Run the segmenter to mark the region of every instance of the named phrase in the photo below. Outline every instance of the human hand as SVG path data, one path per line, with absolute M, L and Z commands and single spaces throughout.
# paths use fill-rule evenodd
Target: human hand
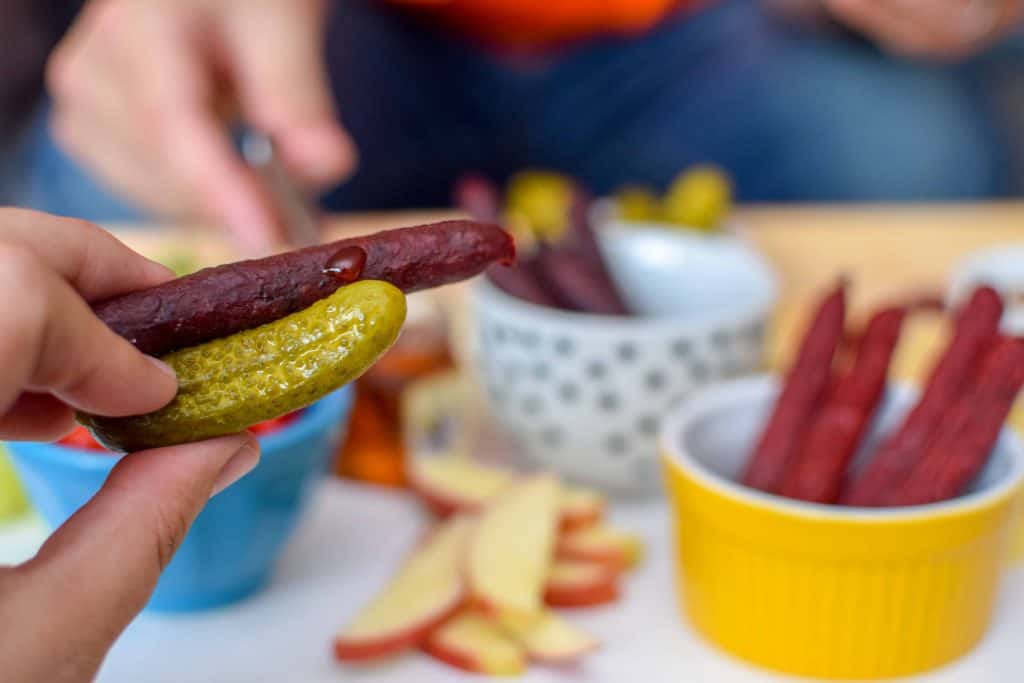
M 969 56 L 1018 27 L 1024 19 L 1024 0 L 824 0 L 825 6 L 836 18 L 873 38 L 884 48 L 896 53 L 908 56 L 953 59 Z
M 144 605 L 196 515 L 211 496 L 248 472 L 258 461 L 258 444 L 250 434 L 240 434 L 199 443 L 127 455 L 117 463 L 101 490 L 49 538 L 35 558 L 17 567 L 0 567 L 0 667 L 4 681 L 78 682 L 92 679 L 115 639 Z M 57 439 L 72 427 L 75 408 L 106 415 L 127 415 L 159 409 L 173 398 L 178 384 L 168 366 L 142 354 L 93 316 L 87 302 L 161 282 L 171 277 L 169 270 L 132 252 L 110 235 L 84 222 L 27 211 L 0 209 L 0 363 L 0 440 Z
M 326 5 L 322 0 L 91 0 L 49 61 L 47 77 L 54 104 L 52 127 L 57 140 L 86 166 L 115 189 L 150 210 L 180 217 L 196 217 L 222 225 L 248 250 L 261 253 L 283 236 L 258 177 L 245 165 L 230 142 L 226 119 L 232 115 L 275 138 L 288 169 L 312 187 L 335 183 L 354 167 L 354 147 L 336 119 L 321 52 Z

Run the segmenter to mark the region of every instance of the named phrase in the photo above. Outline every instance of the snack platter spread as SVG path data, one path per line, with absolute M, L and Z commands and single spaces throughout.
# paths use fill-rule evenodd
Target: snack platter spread
M 275 570 L 271 589 L 243 602 L 206 612 L 167 618 L 144 612 L 117 644 L 97 680 L 210 681 L 459 681 L 485 678 L 478 673 L 510 673 L 525 681 L 796 681 L 735 660 L 704 641 L 681 614 L 674 592 L 670 511 L 664 500 L 607 503 L 597 492 L 568 486 L 553 475 L 520 476 L 510 470 L 466 473 L 460 464 L 455 479 L 486 483 L 481 488 L 451 487 L 452 472 L 420 462 L 409 470 L 413 494 L 329 478 L 320 483 L 313 503 Z M 303 298 L 303 286 L 328 306 L 348 310 L 347 290 L 365 307 L 380 297 L 379 311 L 365 316 L 379 321 L 378 340 L 360 330 L 353 338 L 366 338 L 366 349 L 351 351 L 348 370 L 356 373 L 393 342 L 406 311 L 401 293 L 444 283 L 418 264 L 399 264 L 393 272 L 378 271 L 390 250 L 383 242 L 406 237 L 399 231 L 386 235 L 346 240 L 329 247 L 266 259 L 298 258 L 296 268 L 273 268 L 297 280 L 278 283 L 295 294 L 286 311 L 266 311 L 267 322 L 289 314 L 287 325 L 304 325 L 303 315 L 325 316 Z M 222 312 L 200 310 L 194 324 L 175 311 L 176 301 L 187 301 L 186 313 L 197 301 L 187 278 L 164 291 L 118 301 L 99 314 L 118 332 L 149 352 L 180 354 L 147 311 L 158 296 L 160 310 L 172 312 L 167 325 L 187 332 L 181 344 L 245 340 L 243 326 L 232 323 L 233 302 Z M 1010 568 L 1001 586 L 996 615 L 982 644 L 964 658 L 912 681 L 1016 681 L 1024 631 L 1024 570 Z M 435 576 L 438 557 L 459 557 L 459 580 L 430 586 L 460 585 L 437 624 L 405 621 L 430 634 L 402 648 L 387 640 L 389 658 L 380 658 L 381 604 L 409 594 L 401 578 L 420 555 L 432 555 Z M 849 373 L 865 383 L 823 378 L 817 393 L 853 400 L 867 417 L 880 396 L 903 316 L 902 311 L 880 310 L 859 341 L 863 355 Z M 856 447 L 863 419 L 846 436 L 827 477 L 821 463 L 813 470 L 797 467 L 787 480 L 759 483 L 765 446 L 784 442 L 768 431 L 751 459 L 746 484 L 789 497 L 820 502 L 848 502 L 839 489 L 843 466 Z M 156 414 L 140 425 L 78 417 L 101 441 L 118 451 L 175 442 L 182 418 L 172 415 L 165 434 Z M 264 425 L 271 429 L 295 416 L 284 413 L 352 378 L 332 375 L 267 405 L 265 412 L 234 412 L 223 421 L 227 431 L 282 414 Z M 49 531 L 34 516 L 0 528 L 0 563 L 15 563 L 31 556 Z M 508 261 L 505 244 L 481 233 L 482 246 L 469 261 L 442 245 L 420 250 L 431 259 L 452 253 L 440 270 L 456 279 L 479 272 L 488 261 Z M 579 582 L 554 580 L 560 566 L 608 569 L 608 591 L 579 594 Z M 572 539 L 589 530 L 600 530 L 634 545 L 616 545 L 610 568 Z M 483 667 L 483 656 L 497 653 L 478 644 L 491 631 L 517 651 L 515 668 Z M 264 288 L 259 261 L 225 266 L 224 277 Z M 955 496 L 972 476 L 964 475 L 936 493 L 904 486 L 924 503 Z M 536 537 L 536 555 L 550 558 L 551 572 L 534 571 L 520 536 Z M 812 417 L 830 441 L 837 439 L 828 411 Z M 816 333 L 831 351 L 844 344 L 840 313 L 833 340 Z M 1007 341 L 1001 345 L 1014 368 L 1024 348 Z M 264 322 L 256 308 L 242 313 L 246 327 Z M 553 627 L 561 639 L 538 637 L 538 622 Z M 386 609 L 386 637 L 394 638 L 394 609 Z M 516 579 L 490 584 L 514 565 Z M 522 575 L 549 576 L 528 583 L 521 601 Z M 775 413 L 792 414 L 784 394 Z M 805 464 L 802 454 L 790 448 L 789 462 Z M 471 222 L 453 221 L 447 225 L 477 231 Z M 823 311 L 842 294 L 842 287 L 823 303 Z M 195 293 L 216 289 L 196 280 Z M 569 305 L 570 310 L 587 310 L 587 301 Z M 516 552 L 510 555 L 507 540 L 517 537 Z M 866 504 L 907 504 L 894 499 Z M 372 628 L 359 621 L 368 612 Z M 544 245 L 541 256 L 557 253 Z
M 422 533 L 425 519 L 419 502 L 403 494 L 334 480 L 323 483 L 302 526 L 282 557 L 270 589 L 237 605 L 196 615 L 166 617 L 144 614 L 128 630 L 113 650 L 98 680 L 102 683 L 145 680 L 149 683 L 182 683 L 219 681 L 333 683 L 352 680 L 361 683 L 453 683 L 491 679 L 458 671 L 416 653 L 363 669 L 339 668 L 326 637 L 381 589 Z M 616 504 L 610 514 L 614 523 L 641 534 L 648 555 L 630 578 L 626 598 L 612 606 L 575 611 L 566 617 L 606 644 L 575 670 L 532 667 L 515 680 L 525 683 L 617 683 L 622 682 L 769 683 L 804 680 L 761 671 L 724 655 L 702 641 L 679 616 L 672 586 L 668 512 L 662 503 Z M 1024 648 L 1024 570 L 1008 574 L 995 620 L 983 644 L 950 667 L 907 680 L 913 683 L 1011 683 L 1019 671 L 1019 654 Z M 25 523 L 0 530 L 0 563 L 25 558 L 44 537 L 43 525 Z

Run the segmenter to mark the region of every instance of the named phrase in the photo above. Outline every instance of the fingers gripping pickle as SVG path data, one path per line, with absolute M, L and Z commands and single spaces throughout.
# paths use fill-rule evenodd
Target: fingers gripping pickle
M 134 451 L 201 440 L 239 431 L 307 405 L 357 378 L 394 342 L 405 319 L 406 307 L 403 292 L 387 282 L 366 280 L 349 285 L 305 309 L 265 325 L 168 354 L 163 359 L 178 373 L 179 391 L 173 402 L 155 412 L 140 416 L 113 418 L 79 414 L 79 419 L 105 447 L 120 451 Z

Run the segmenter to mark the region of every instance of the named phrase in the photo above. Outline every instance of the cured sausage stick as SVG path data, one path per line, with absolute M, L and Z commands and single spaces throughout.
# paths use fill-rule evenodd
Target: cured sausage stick
M 838 499 L 847 466 L 857 450 L 863 434 L 871 421 L 884 391 L 890 363 L 898 340 L 905 312 L 898 308 L 889 308 L 873 315 L 860 342 L 855 363 L 830 396 L 822 412 L 813 422 L 802 442 L 796 462 L 784 479 L 781 492 L 784 496 L 819 503 L 834 503 Z
M 476 275 L 495 262 L 511 263 L 516 256 L 512 237 L 497 225 L 472 221 L 456 220 L 380 232 L 267 257 L 209 268 L 163 284 L 99 302 L 92 311 L 112 329 L 144 352 L 156 356 L 272 322 L 309 306 L 356 279 L 385 280 L 408 293 L 457 281 Z
M 834 356 L 843 334 L 845 314 L 845 287 L 843 282 L 822 301 L 809 329 L 804 338 L 796 360 L 786 378 L 780 395 L 750 459 L 742 478 L 744 484 L 762 490 L 777 493 L 796 456 L 801 441 L 829 387 Z
M 1008 338 L 997 343 L 987 356 L 983 368 L 968 391 L 963 392 L 953 409 L 947 413 L 931 446 L 898 487 L 888 490 L 882 505 L 914 505 L 941 501 L 958 496 L 983 468 L 1024 382 L 1024 340 Z
M 953 339 L 931 373 L 919 400 L 896 431 L 882 443 L 862 473 L 847 486 L 840 496 L 840 503 L 852 505 L 877 505 L 885 495 L 886 489 L 897 486 L 923 455 L 930 441 L 944 420 L 944 415 L 968 382 L 971 372 L 996 337 L 1003 308 L 999 295 L 991 287 L 979 287 L 958 316 Z

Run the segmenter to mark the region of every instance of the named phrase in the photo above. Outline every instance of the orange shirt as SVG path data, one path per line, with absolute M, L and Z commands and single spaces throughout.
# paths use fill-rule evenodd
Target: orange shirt
M 698 4 L 693 0 L 391 0 L 407 7 L 415 7 L 419 11 L 482 41 L 504 47 L 531 47 L 546 46 L 563 41 L 605 34 L 627 34 L 639 32 L 651 27 L 676 8 Z

